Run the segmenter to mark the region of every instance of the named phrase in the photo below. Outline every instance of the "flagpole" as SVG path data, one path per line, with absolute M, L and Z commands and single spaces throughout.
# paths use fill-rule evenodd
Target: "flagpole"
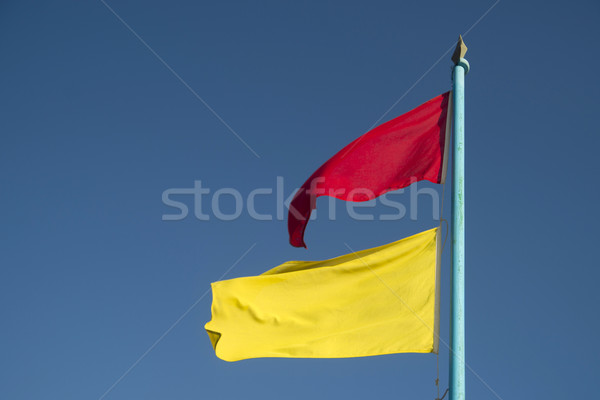
M 455 65 L 453 69 L 453 130 L 454 136 L 452 210 L 452 254 L 450 344 L 449 400 L 465 400 L 465 303 L 464 299 L 465 293 L 464 271 L 465 267 L 465 200 L 464 153 L 465 149 L 464 112 L 464 78 L 469 70 L 469 63 L 463 58 L 467 49 L 460 37 L 452 59 Z

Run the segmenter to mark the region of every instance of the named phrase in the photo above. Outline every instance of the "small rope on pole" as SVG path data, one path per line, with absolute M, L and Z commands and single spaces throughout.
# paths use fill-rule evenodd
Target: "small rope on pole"
M 437 396 L 434 400 L 443 400 L 448 392 L 450 388 L 447 388 L 441 398 L 439 397 L 440 393 L 439 384 L 439 354 L 436 354 L 436 376 L 435 383 L 437 391 Z
M 442 221 L 445 222 L 446 230 L 443 243 L 442 246 L 442 254 L 445 247 L 446 241 L 448 237 L 449 228 L 449 224 L 447 220 L 442 218 L 440 221 L 440 227 L 441 229 L 441 225 Z
M 435 383 L 437 391 L 437 395 L 436 400 L 438 400 L 439 396 L 439 356 L 439 351 L 437 355 L 436 353 L 436 378 Z
M 442 223 L 443 217 L 444 201 L 445 193 L 445 189 L 446 183 L 445 181 L 442 185 L 442 189 L 440 207 L 440 226 L 439 224 L 440 228 Z
M 443 218 L 443 214 L 445 193 L 446 181 L 442 185 L 441 201 L 440 208 L 440 216 L 439 227 L 441 230 L 442 222 L 445 222 L 446 227 L 446 231 L 444 239 L 442 246 L 442 254 L 445 247 L 446 241 L 448 237 L 449 229 L 449 224 L 447 220 Z M 435 384 L 437 392 L 437 396 L 435 400 L 441 400 L 447 395 L 448 389 L 440 399 L 439 376 L 439 351 L 436 355 L 436 375 Z
M 443 400 L 448 392 L 449 391 L 448 387 L 441 398 L 437 398 L 434 400 Z M 439 394 L 438 395 L 439 397 Z

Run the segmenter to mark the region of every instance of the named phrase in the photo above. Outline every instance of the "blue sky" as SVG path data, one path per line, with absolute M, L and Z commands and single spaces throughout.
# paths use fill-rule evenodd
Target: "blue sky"
M 467 392 L 470 399 L 592 397 L 600 353 L 594 342 L 600 323 L 596 308 L 599 303 L 597 247 L 598 160 L 598 48 L 600 7 L 596 1 L 563 2 L 551 1 L 262 2 L 108 1 L 4 1 L 0 7 L 0 133 L 0 314 L 0 397 L 10 399 L 164 399 L 221 398 L 226 399 L 435 398 L 436 356 L 405 354 L 341 360 L 258 359 L 229 364 L 216 358 L 202 325 L 210 319 L 210 281 L 258 274 L 289 259 L 323 259 L 348 252 L 344 242 L 358 250 L 394 241 L 437 225 L 431 196 L 419 196 L 417 219 L 358 221 L 349 217 L 343 202 L 336 201 L 336 221 L 325 218 L 331 205 L 325 196 L 318 201 L 319 216 L 306 229 L 307 250 L 289 247 L 285 220 L 277 219 L 276 178 L 287 198 L 321 163 L 380 119 L 388 120 L 451 88 L 451 54 L 443 55 L 464 32 L 471 70 L 466 79 L 467 323 Z M 252 219 L 245 211 L 231 222 L 217 219 L 210 202 L 220 188 L 233 188 L 245 198 L 256 188 L 273 188 L 274 193 L 256 197 L 256 210 L 276 217 L 269 221 Z M 193 187 L 196 180 L 211 191 L 202 205 L 210 220 L 196 219 L 191 195 L 178 197 L 191 210 L 185 219 L 165 222 L 163 215 L 176 212 L 161 201 L 164 190 Z M 445 250 L 441 336 L 448 339 L 448 254 Z M 440 349 L 440 387 L 447 388 L 448 351 Z M 235 213 L 235 199 L 224 195 L 218 205 L 224 214 Z M 412 210 L 409 192 L 393 197 Z M 446 188 L 444 216 L 449 219 L 450 191 Z M 373 210 L 377 216 L 390 210 L 378 202 Z M 421 187 L 441 191 L 441 187 L 424 183 Z

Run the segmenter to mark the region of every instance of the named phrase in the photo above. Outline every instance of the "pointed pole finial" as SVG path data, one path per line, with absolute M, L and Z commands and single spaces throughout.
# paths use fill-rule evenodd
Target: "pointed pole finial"
M 465 56 L 468 49 L 463 40 L 461 35 L 459 35 L 459 37 L 457 45 L 455 50 L 452 56 L 452 61 L 453 61 L 455 65 L 459 64 L 460 59 L 465 57 L 463 56 Z

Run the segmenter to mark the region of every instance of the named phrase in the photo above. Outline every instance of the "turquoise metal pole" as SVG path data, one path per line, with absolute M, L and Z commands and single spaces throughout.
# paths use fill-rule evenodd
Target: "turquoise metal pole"
M 464 112 L 464 78 L 469 69 L 469 63 L 462 56 L 467 51 L 465 46 L 453 70 L 453 133 L 454 137 L 453 168 L 452 215 L 452 265 L 451 288 L 450 350 L 450 363 L 449 396 L 450 400 L 465 400 L 465 322 L 464 318 L 465 308 L 465 284 L 464 280 L 465 264 L 465 206 L 464 157 L 465 145 Z M 461 38 L 458 45 L 464 45 Z

